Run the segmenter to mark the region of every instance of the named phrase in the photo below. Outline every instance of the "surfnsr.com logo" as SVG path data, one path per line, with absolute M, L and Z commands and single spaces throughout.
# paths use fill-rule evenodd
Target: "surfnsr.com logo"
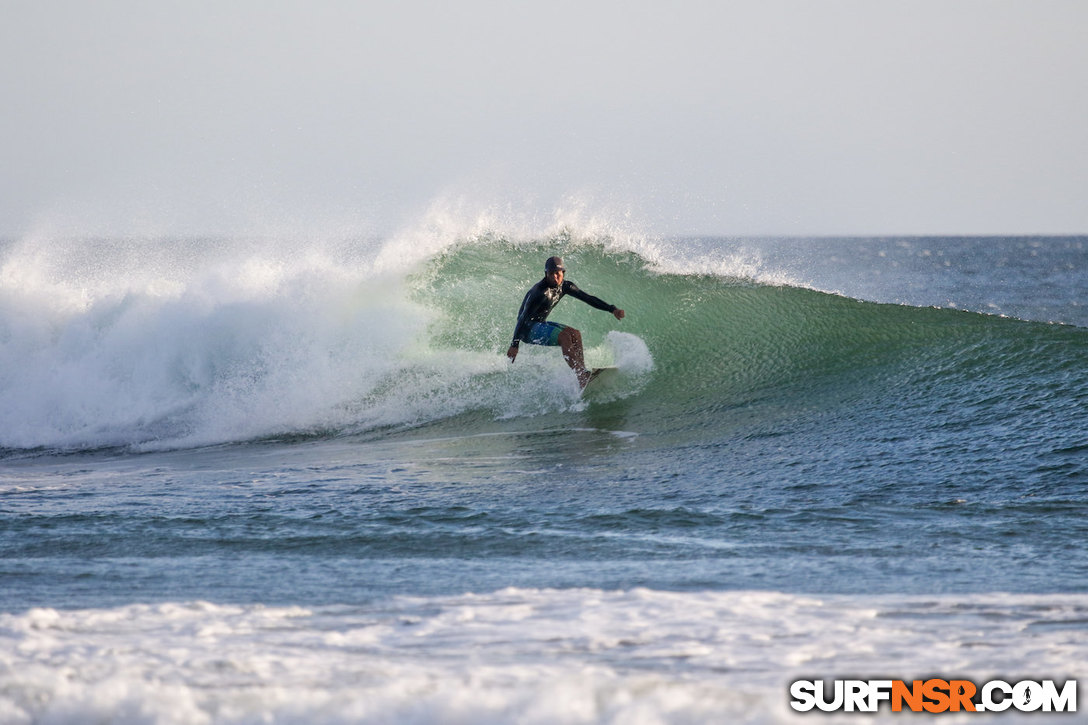
M 1022 712 L 1077 712 L 1077 680 L 1067 680 L 1060 687 L 1052 680 L 1009 682 L 994 680 L 979 685 L 969 680 L 932 678 L 925 680 L 837 680 L 827 683 L 822 680 L 797 680 L 790 685 L 791 706 L 795 711 L 806 712 L 816 709 L 826 712 L 877 712 L 882 703 L 888 703 L 892 712 L 906 711 L 935 713 L 956 712 L 1001 712 L 1011 709 Z

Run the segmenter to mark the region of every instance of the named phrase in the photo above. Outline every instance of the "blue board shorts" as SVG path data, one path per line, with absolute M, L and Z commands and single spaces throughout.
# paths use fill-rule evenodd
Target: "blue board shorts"
M 532 344 L 550 346 L 557 346 L 560 344 L 558 339 L 561 332 L 569 327 L 559 323 L 544 321 L 546 322 L 537 322 L 532 325 L 522 339 L 525 342 Z

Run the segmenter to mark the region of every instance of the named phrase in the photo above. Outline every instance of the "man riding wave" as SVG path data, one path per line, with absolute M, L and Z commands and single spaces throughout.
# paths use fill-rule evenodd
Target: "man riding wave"
M 626 314 L 623 310 L 583 291 L 570 280 L 565 280 L 565 267 L 561 257 L 554 256 L 545 261 L 545 277 L 533 286 L 526 294 L 521 305 L 512 341 L 507 353 L 512 364 L 515 359 L 521 342 L 549 346 L 560 346 L 564 358 L 577 375 L 580 387 L 584 388 L 591 376 L 585 366 L 582 340 L 580 331 L 566 325 L 547 321 L 548 315 L 564 296 L 569 295 L 582 301 L 597 309 L 609 312 L 618 320 L 622 320 Z

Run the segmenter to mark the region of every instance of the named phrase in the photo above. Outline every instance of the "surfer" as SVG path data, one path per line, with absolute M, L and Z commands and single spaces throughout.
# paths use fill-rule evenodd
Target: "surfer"
M 560 346 L 565 360 L 577 375 L 580 386 L 584 388 L 590 377 L 590 372 L 585 368 L 581 331 L 566 325 L 547 321 L 547 317 L 558 302 L 568 294 L 598 309 L 610 312 L 618 320 L 622 320 L 626 314 L 623 310 L 583 291 L 570 280 L 565 280 L 565 267 L 561 257 L 552 256 L 545 262 L 545 276 L 528 291 L 524 298 L 520 308 L 512 342 L 507 353 L 512 364 L 517 356 L 520 342 L 549 346 Z

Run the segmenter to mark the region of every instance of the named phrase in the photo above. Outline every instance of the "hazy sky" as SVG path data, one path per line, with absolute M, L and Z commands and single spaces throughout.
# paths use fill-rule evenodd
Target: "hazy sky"
M 631 217 L 652 232 L 739 234 L 1088 233 L 1088 1 L 898 0 L 527 1 L 509 0 L 203 1 L 0 0 L 0 234 L 17 236 L 53 229 L 74 233 L 233 233 L 266 228 L 392 230 L 435 202 L 454 198 L 464 209 L 497 207 L 544 216 L 569 203 Z

